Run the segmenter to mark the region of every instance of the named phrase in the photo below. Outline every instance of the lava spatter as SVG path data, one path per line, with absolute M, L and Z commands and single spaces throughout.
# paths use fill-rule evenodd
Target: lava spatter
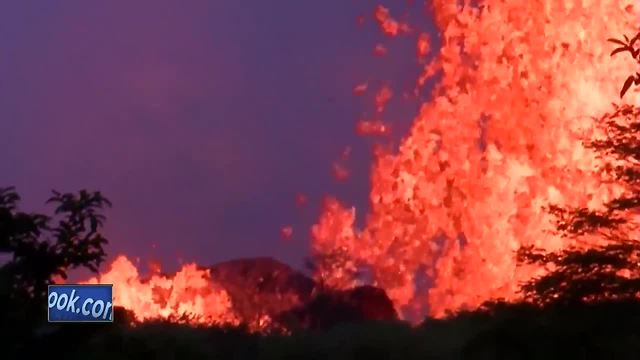
M 314 229 L 313 247 L 318 254 L 342 249 L 344 264 L 363 264 L 372 270 L 375 285 L 385 288 L 399 309 L 416 302 L 427 304 L 432 315 L 439 316 L 448 311 L 475 307 L 492 298 L 517 299 L 519 283 L 543 270 L 516 264 L 515 251 L 522 245 L 533 245 L 553 251 L 573 244 L 553 234 L 553 218 L 543 208 L 549 204 L 597 207 L 621 190 L 601 180 L 595 170 L 600 160 L 582 144 L 582 139 L 595 135 L 592 118 L 609 110 L 612 101 L 616 101 L 619 85 L 634 68 L 635 64 L 609 56 L 611 48 L 605 39 L 622 34 L 635 33 L 639 10 L 631 0 L 615 1 L 476 1 L 474 6 L 459 6 L 448 0 L 436 0 L 432 4 L 442 44 L 433 63 L 425 65 L 429 76 L 440 73 L 441 77 L 430 101 L 423 103 L 409 133 L 395 151 L 377 153 L 371 176 L 370 209 L 363 229 L 353 228 L 355 209 L 343 208 L 337 202 L 325 212 Z M 418 271 L 431 278 L 433 285 L 426 296 L 418 297 L 414 284 Z M 350 283 L 345 276 L 353 272 L 333 270 L 336 284 Z M 428 48 L 425 36 L 417 39 L 418 57 Z M 379 10 L 379 20 L 389 14 Z M 394 32 L 383 26 L 386 36 Z

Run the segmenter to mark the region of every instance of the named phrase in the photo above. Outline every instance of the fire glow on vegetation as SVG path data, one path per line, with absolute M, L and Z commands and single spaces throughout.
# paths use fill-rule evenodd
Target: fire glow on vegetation
M 568 1 L 546 0 L 495 0 L 475 1 L 481 5 L 461 7 L 451 0 L 433 0 L 432 7 L 443 45 L 431 62 L 425 63 L 429 51 L 435 51 L 428 34 L 416 34 L 416 51 L 405 56 L 418 57 L 425 69 L 417 80 L 418 88 L 438 72 L 442 75 L 430 102 L 423 103 L 410 131 L 393 153 L 377 146 L 371 176 L 370 207 L 364 228 L 355 228 L 356 210 L 331 197 L 325 203 L 325 210 L 312 230 L 312 253 L 330 261 L 322 262 L 316 275 L 324 284 L 337 288 L 351 287 L 358 282 L 354 275 L 359 266 L 370 268 L 374 284 L 386 290 L 399 310 L 429 306 L 430 315 L 441 316 L 447 311 L 475 307 L 492 298 L 517 299 L 518 284 L 542 270 L 518 265 L 514 253 L 521 245 L 533 245 L 552 251 L 572 244 L 548 232 L 553 229 L 552 217 L 542 208 L 549 204 L 597 207 L 620 190 L 599 181 L 595 169 L 599 159 L 582 145 L 581 138 L 594 135 L 590 117 L 605 113 L 616 99 L 620 85 L 635 68 L 632 62 L 609 56 L 611 48 L 605 39 L 635 32 L 640 8 L 632 6 L 635 0 L 598 0 Z M 237 323 L 228 294 L 205 272 L 191 263 L 170 278 L 156 273 L 143 280 L 132 262 L 120 256 L 102 276 L 87 281 L 118 284 L 114 288 L 114 304 L 133 310 L 138 320 L 175 317 L 186 311 L 209 323 Z M 373 16 L 386 36 L 409 35 L 410 27 L 393 19 L 387 9 L 379 5 Z M 361 121 L 356 130 L 365 135 L 386 133 L 389 128 L 379 121 Z M 383 87 L 375 98 L 375 108 L 381 113 L 392 96 L 391 88 Z M 426 293 L 419 293 L 414 284 L 421 275 L 432 279 L 433 285 Z M 334 174 L 340 181 L 350 177 L 341 159 L 333 164 Z M 367 92 L 367 82 L 352 89 L 359 96 Z M 282 235 L 291 235 L 287 227 Z
M 313 230 L 313 252 L 336 259 L 315 274 L 327 283 L 340 287 L 354 286 L 354 270 L 363 265 L 371 270 L 375 284 L 388 292 L 398 309 L 411 309 L 428 304 L 430 315 L 441 316 L 448 311 L 476 307 L 490 298 L 518 299 L 518 284 L 543 270 L 516 264 L 515 252 L 521 245 L 533 245 L 548 250 L 556 250 L 573 244 L 548 232 L 553 230 L 553 218 L 542 208 L 550 204 L 597 207 L 621 190 L 598 180 L 596 155 L 582 145 L 581 139 L 595 135 L 591 118 L 607 112 L 617 97 L 620 84 L 635 70 L 633 61 L 608 56 L 613 48 L 605 39 L 637 32 L 638 10 L 634 0 L 562 1 L 551 0 L 511 1 L 496 0 L 476 1 L 481 5 L 460 7 L 450 0 L 433 0 L 432 4 L 436 25 L 440 29 L 442 47 L 433 61 L 426 64 L 417 85 L 439 72 L 443 75 L 430 101 L 423 104 L 409 133 L 394 152 L 378 151 L 371 177 L 370 207 L 364 228 L 354 228 L 355 210 L 332 199 Z M 394 36 L 403 32 L 385 8 L 379 7 L 375 14 L 384 34 Z M 424 59 L 431 43 L 425 34 L 417 38 L 417 56 Z M 425 293 L 418 293 L 414 282 L 418 276 L 430 278 L 434 285 Z

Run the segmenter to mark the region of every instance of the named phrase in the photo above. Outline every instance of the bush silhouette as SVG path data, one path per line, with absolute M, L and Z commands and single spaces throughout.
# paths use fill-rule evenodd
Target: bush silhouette
M 102 210 L 112 204 L 99 192 L 81 191 L 77 194 L 53 192 L 52 197 L 46 202 L 55 205 L 53 216 L 24 212 L 19 209 L 20 197 L 13 187 L 0 188 L 0 252 L 8 254 L 11 259 L 0 268 L 0 306 L 11 311 L 3 311 L 0 315 L 1 330 L 8 336 L 15 336 L 16 341 L 11 344 L 18 348 L 24 345 L 37 327 L 46 320 L 46 297 L 48 285 L 53 284 L 56 277 L 66 279 L 68 271 L 77 268 L 86 268 L 95 273 L 105 257 L 104 246 L 108 241 L 101 233 L 104 217 Z
M 392 321 L 398 319 L 394 306 L 384 290 L 370 286 L 361 286 L 352 289 L 344 290 L 325 290 L 318 293 L 304 305 L 280 316 L 280 321 L 284 322 L 287 328 L 300 329 L 327 329 L 345 323 L 354 323 L 376 321 Z
M 599 153 L 605 164 L 600 170 L 605 180 L 619 184 L 625 189 L 623 194 L 605 204 L 601 211 L 587 208 L 562 208 L 552 205 L 548 210 L 558 218 L 557 229 L 563 236 L 579 239 L 587 234 L 598 239 L 599 243 L 584 248 L 569 248 L 562 251 L 549 253 L 531 247 L 520 249 L 520 261 L 554 267 L 548 273 L 523 285 L 522 290 L 528 300 L 541 305 L 553 303 L 574 303 L 615 299 L 637 299 L 640 294 L 640 241 L 637 237 L 638 221 L 633 219 L 640 209 L 640 108 L 634 105 L 614 105 L 613 111 L 600 117 L 596 124 L 605 134 L 604 138 L 588 140 L 585 145 Z M 640 65 L 640 51 L 637 46 L 640 37 L 639 33 L 631 39 L 625 36 L 624 40 L 608 39 L 619 46 L 611 55 L 628 52 L 636 63 Z M 620 95 L 622 98 L 633 84 L 640 85 L 640 74 L 629 75 L 622 87 Z

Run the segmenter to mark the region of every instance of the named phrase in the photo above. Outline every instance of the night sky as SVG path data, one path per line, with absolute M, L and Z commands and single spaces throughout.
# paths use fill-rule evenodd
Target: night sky
M 355 84 L 368 80 L 374 89 L 387 82 L 397 94 L 412 89 L 418 69 L 415 53 L 415 35 L 399 40 L 384 37 L 371 17 L 378 2 L 349 0 L 303 1 L 222 1 L 15 1 L 0 2 L 0 186 L 15 185 L 24 200 L 23 209 L 41 211 L 51 189 L 63 191 L 100 190 L 115 204 L 107 213 L 108 255 L 122 254 L 160 260 L 167 271 L 177 268 L 179 258 L 204 264 L 240 257 L 270 255 L 298 267 L 308 250 L 310 227 L 318 217 L 322 195 L 332 194 L 357 207 L 361 216 L 366 209 L 372 140 L 355 135 L 355 120 L 374 111 L 371 95 L 358 99 L 351 94 Z M 395 97 L 384 117 L 395 125 L 396 141 L 406 131 L 419 103 Z M 410 11 L 412 24 L 429 28 L 423 7 L 387 0 L 391 12 L 401 20 Z M 353 176 L 343 184 L 332 177 L 331 166 L 347 145 L 354 149 L 348 164 Z M 293 224 L 295 236 L 287 242 L 280 238 L 280 226 Z M 310 198 L 307 208 L 295 208 L 295 192 L 303 192 Z M 380 42 L 387 46 L 390 54 L 383 58 L 373 56 L 374 45 Z M 366 24 L 358 26 L 356 18 L 365 14 Z

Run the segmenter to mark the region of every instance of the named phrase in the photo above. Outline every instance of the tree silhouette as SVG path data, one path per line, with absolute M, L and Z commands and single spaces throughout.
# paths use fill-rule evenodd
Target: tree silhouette
M 96 273 L 105 256 L 103 246 L 107 243 L 107 239 L 100 232 L 105 219 L 101 211 L 112 204 L 99 192 L 88 192 L 83 190 L 76 194 L 55 192 L 47 202 L 56 206 L 52 217 L 41 214 L 21 212 L 17 206 L 21 199 L 13 187 L 0 188 L 0 252 L 10 254 L 10 260 L 0 268 L 0 294 L 3 300 L 15 304 L 26 302 L 38 303 L 41 307 L 46 296 L 48 285 L 52 284 L 55 277 L 66 279 L 68 270 L 84 267 Z
M 606 165 L 600 169 L 606 180 L 619 184 L 625 189 L 623 194 L 605 204 L 603 209 L 549 207 L 550 212 L 557 217 L 557 230 L 565 237 L 579 238 L 589 236 L 598 239 L 597 243 L 585 248 L 572 247 L 562 251 L 549 253 L 530 247 L 519 249 L 519 261 L 546 266 L 549 271 L 544 275 L 533 279 L 521 287 L 526 300 L 539 304 L 587 302 L 591 301 L 636 299 L 640 294 L 640 241 L 638 234 L 637 218 L 640 208 L 640 108 L 633 105 L 614 105 L 613 111 L 600 117 L 597 124 L 603 131 L 605 137 L 588 141 L 584 144 L 598 153 Z M 636 63 L 640 64 L 640 51 L 636 44 L 640 38 L 640 33 L 631 39 L 625 36 L 624 40 L 608 39 L 619 46 L 610 55 L 628 52 Z M 621 99 L 633 84 L 640 85 L 640 72 L 627 77 L 620 91 Z

